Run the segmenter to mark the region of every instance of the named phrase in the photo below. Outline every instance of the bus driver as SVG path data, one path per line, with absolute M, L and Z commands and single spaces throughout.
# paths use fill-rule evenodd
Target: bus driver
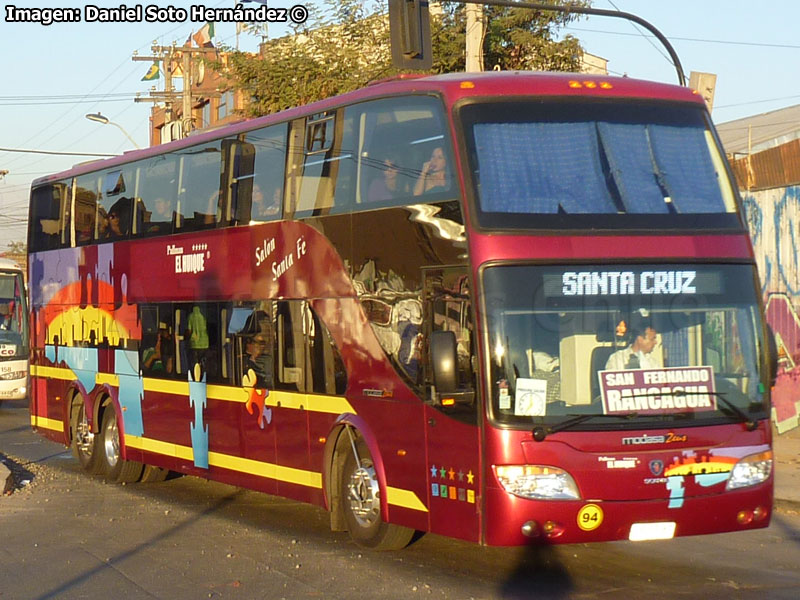
M 632 343 L 626 348 L 613 353 L 609 357 L 605 366 L 605 370 L 650 369 L 657 369 L 663 367 L 652 353 L 658 342 L 658 334 L 648 318 L 638 315 L 634 315 L 630 323 L 629 330 L 631 334 Z

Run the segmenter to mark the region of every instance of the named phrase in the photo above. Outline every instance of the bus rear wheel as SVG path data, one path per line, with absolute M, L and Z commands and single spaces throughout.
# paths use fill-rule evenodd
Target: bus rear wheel
M 131 483 L 137 481 L 141 478 L 144 466 L 140 462 L 125 460 L 121 457 L 121 448 L 118 422 L 113 404 L 109 404 L 103 412 L 102 425 L 100 433 L 99 455 L 100 471 L 103 477 L 108 480 L 119 483 Z
M 348 531 L 351 537 L 358 545 L 376 550 L 398 550 L 407 546 L 416 531 L 411 529 L 381 521 L 379 483 L 372 458 L 362 438 L 357 438 L 346 452 L 340 480 L 341 505 Z
M 93 433 L 89 424 L 83 399 L 79 396 L 73 405 L 71 419 L 71 443 L 72 453 L 78 461 L 83 470 L 92 475 L 98 474 L 100 470 L 98 457 L 99 453 L 99 438 Z

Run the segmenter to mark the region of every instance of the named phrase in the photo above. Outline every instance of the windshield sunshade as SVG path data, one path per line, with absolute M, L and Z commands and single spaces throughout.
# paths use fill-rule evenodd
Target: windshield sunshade
M 736 209 L 732 191 L 722 159 L 701 111 L 693 107 L 680 108 L 662 105 L 512 102 L 501 105 L 478 104 L 463 106 L 461 113 L 466 132 L 480 215 L 685 215 L 733 213 Z

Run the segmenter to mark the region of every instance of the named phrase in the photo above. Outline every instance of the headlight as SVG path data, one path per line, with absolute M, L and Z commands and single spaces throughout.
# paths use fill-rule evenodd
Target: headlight
M 9 372 L 0 374 L 0 380 L 9 380 L 20 379 L 26 377 L 27 373 L 26 371 L 17 371 L 15 372 Z
M 506 491 L 521 497 L 531 499 L 579 499 L 580 495 L 574 480 L 566 471 L 555 467 L 536 465 L 494 465 L 494 470 L 498 480 Z
M 767 480 L 771 473 L 773 462 L 773 452 L 771 450 L 750 455 L 743 458 L 732 468 L 731 475 L 726 486 L 726 490 L 731 490 L 755 485 L 763 482 Z

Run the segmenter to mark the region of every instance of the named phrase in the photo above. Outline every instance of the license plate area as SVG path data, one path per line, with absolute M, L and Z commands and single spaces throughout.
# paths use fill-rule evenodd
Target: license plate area
M 674 538 L 676 526 L 676 522 L 653 522 L 649 523 L 634 523 L 631 527 L 628 540 L 633 541 L 664 540 Z

